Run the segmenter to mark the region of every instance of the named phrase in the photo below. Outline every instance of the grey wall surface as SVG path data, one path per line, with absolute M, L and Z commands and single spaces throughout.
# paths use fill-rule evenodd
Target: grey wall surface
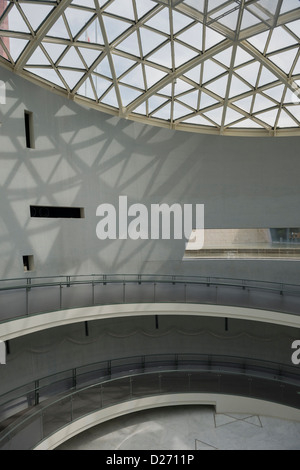
M 299 212 L 300 202 L 299 179 L 300 166 L 299 149 L 300 138 L 236 138 L 177 132 L 117 118 L 81 106 L 24 80 L 2 68 L 0 77 L 6 84 L 6 103 L 0 106 L 0 251 L 0 278 L 24 277 L 22 255 L 34 255 L 35 267 L 34 276 L 104 273 L 144 273 L 189 274 L 246 278 L 299 283 L 299 262 L 226 260 L 212 261 L 182 261 L 185 247 L 185 240 L 99 240 L 96 235 L 97 218 L 96 211 L 99 204 L 111 203 L 117 206 L 119 195 L 127 195 L 129 204 L 178 203 L 205 204 L 205 228 L 262 228 L 299 226 Z M 30 204 L 84 207 L 86 218 L 78 220 L 37 219 L 30 218 L 29 208 Z M 35 149 L 26 149 L 24 126 L 24 109 L 33 112 L 35 143 Z

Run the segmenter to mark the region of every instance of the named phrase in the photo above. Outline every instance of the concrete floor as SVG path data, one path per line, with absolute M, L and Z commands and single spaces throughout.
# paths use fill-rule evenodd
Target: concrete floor
M 210 450 L 300 450 L 300 423 L 287 421 L 261 416 L 221 414 L 216 414 L 212 407 L 194 406 L 186 407 L 170 407 L 134 413 L 94 427 L 62 444 L 57 450 Z

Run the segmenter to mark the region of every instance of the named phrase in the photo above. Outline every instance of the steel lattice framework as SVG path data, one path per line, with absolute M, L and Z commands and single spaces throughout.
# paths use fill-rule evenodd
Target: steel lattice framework
M 0 63 L 26 78 L 84 104 L 114 115 L 174 129 L 229 135 L 300 135 L 300 0 L 56 0 L 10 0 L 0 0 Z

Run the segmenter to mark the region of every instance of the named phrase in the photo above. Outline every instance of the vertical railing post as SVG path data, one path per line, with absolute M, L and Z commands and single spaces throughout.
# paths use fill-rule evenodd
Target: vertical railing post
M 26 296 L 26 314 L 28 317 L 29 313 L 29 293 L 31 290 L 31 278 L 27 278 Z
M 35 405 L 36 407 L 39 403 L 39 380 L 36 380 L 35 383 Z
M 60 310 L 62 310 L 62 290 L 63 286 L 62 288 L 62 283 L 60 283 Z
M 72 387 L 75 388 L 76 388 L 77 384 L 77 370 L 75 367 L 72 371 Z

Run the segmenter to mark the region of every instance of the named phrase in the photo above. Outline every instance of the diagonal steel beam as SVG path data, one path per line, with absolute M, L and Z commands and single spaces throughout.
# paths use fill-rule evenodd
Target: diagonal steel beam
M 256 48 L 246 41 L 239 42 L 240 47 L 250 54 L 269 71 L 274 74 L 275 77 L 281 81 L 290 91 L 295 92 L 295 86 L 294 81 L 287 76 L 281 69 L 269 60 L 266 56 L 259 52 Z
M 135 109 L 152 96 L 181 76 L 198 65 L 211 58 L 215 55 L 221 52 L 226 49 L 232 45 L 232 40 L 226 39 L 212 48 L 179 67 L 174 71 L 169 73 L 166 77 L 154 85 L 144 94 L 139 97 L 128 106 L 125 115 L 127 116 L 132 113 Z M 151 65 L 151 63 L 148 64 Z
M 72 2 L 72 0 L 61 0 L 58 4 L 50 14 L 43 24 L 41 26 L 37 32 L 37 35 L 32 38 L 30 42 L 24 50 L 20 56 L 15 66 L 15 70 L 17 71 L 23 68 L 26 63 L 31 56 L 43 40 L 52 27 L 62 14 Z

